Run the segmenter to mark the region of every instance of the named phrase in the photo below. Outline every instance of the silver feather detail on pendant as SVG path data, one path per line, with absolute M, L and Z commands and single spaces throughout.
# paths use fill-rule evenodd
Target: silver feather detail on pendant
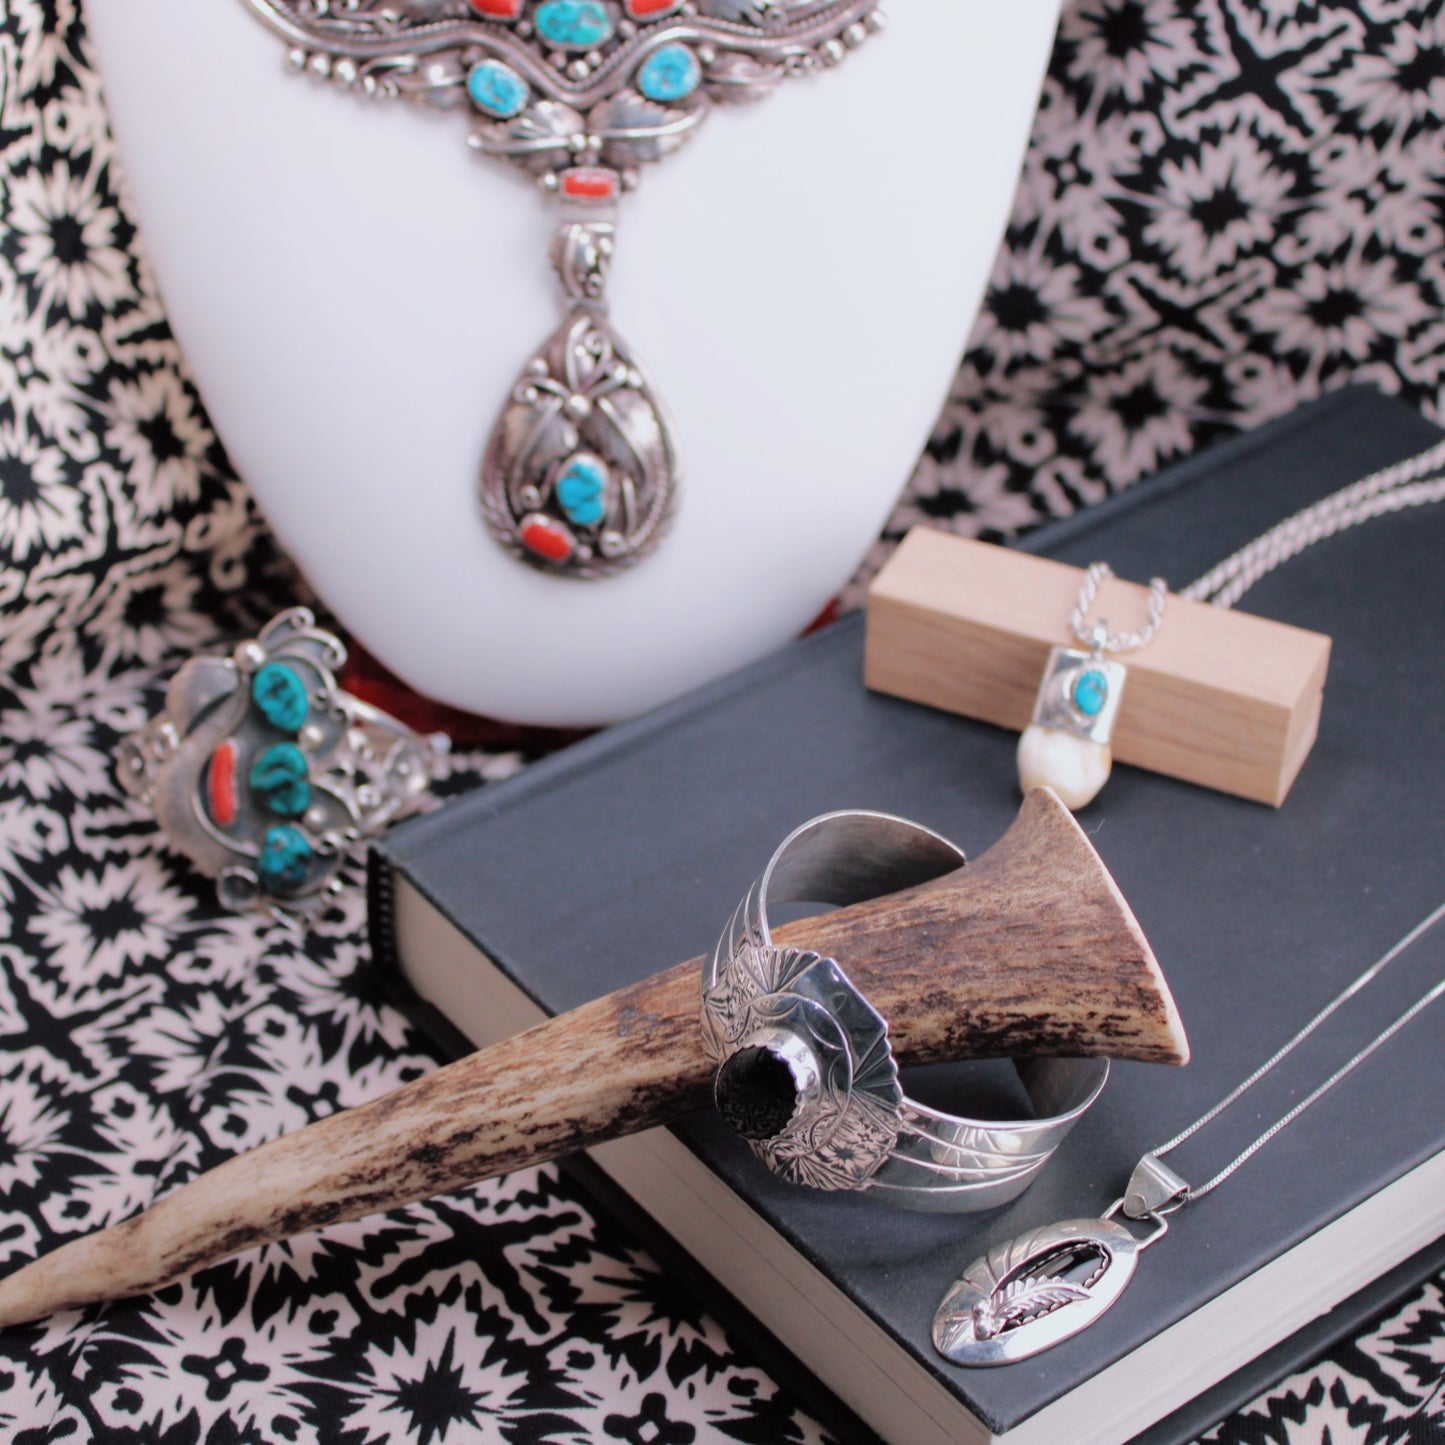
M 935 1316 L 932 1339 L 939 1352 L 955 1363 L 972 1366 L 1002 1365 L 1024 1359 L 1065 1340 L 1093 1323 L 1117 1301 L 1133 1274 L 1142 1244 L 1125 1227 L 1100 1219 L 1074 1219 L 1039 1228 L 1001 1244 L 971 1264 L 944 1299 Z

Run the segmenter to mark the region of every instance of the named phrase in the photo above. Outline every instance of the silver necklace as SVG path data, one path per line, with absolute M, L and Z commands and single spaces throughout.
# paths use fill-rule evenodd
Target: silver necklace
M 1203 1185 L 1192 1186 L 1161 1159 L 1206 1127 L 1274 1069 L 1330 1017 L 1445 916 L 1443 903 L 1361 974 L 1245 1080 L 1190 1125 L 1140 1158 L 1121 1197 L 1098 1219 L 1070 1219 L 1016 1236 L 973 1262 L 951 1288 L 934 1316 L 934 1346 L 949 1359 L 964 1365 L 1001 1365 L 1030 1357 L 1086 1329 L 1115 1303 L 1131 1279 L 1140 1253 L 1168 1232 L 1168 1215 L 1212 1192 L 1304 1111 L 1333 1088 L 1445 992 L 1445 977 Z M 1296 512 L 1225 559 L 1178 595 L 1228 609 L 1263 577 L 1318 542 L 1383 515 L 1445 500 L 1445 444 L 1444 440 L 1417 455 L 1377 471 Z M 1088 617 L 1108 568 L 1096 563 L 1088 569 L 1069 623 L 1076 637 L 1093 643 L 1074 670 L 1114 667 L 1103 654 L 1145 647 L 1163 625 L 1165 597 L 1161 579 L 1152 582 L 1146 624 L 1138 633 L 1112 634 L 1102 621 L 1089 633 Z M 1116 711 L 1123 678 L 1104 677 L 1112 708 Z M 1141 1239 L 1117 1220 L 1151 1223 L 1153 1231 Z
M 1217 1119 L 1445 915 L 1442 903 L 1354 980 L 1255 1071 L 1190 1125 L 1140 1158 L 1121 1197 L 1098 1219 L 1069 1219 L 1016 1236 L 973 1262 L 955 1283 L 936 1312 L 933 1327 L 934 1347 L 955 1363 L 972 1366 L 1002 1365 L 1031 1357 L 1086 1329 L 1115 1303 L 1131 1279 L 1140 1254 L 1167 1233 L 1169 1215 L 1211 1193 L 1265 1145 L 1445 993 L 1445 977 L 1201 1186 L 1192 1186 L 1161 1159 Z M 1128 1220 L 1153 1225 L 1151 1232 L 1141 1239 L 1116 1218 L 1120 1213 Z
M 785 79 L 831 68 L 885 24 L 876 0 L 244 0 L 251 10 L 289 43 L 295 68 L 368 95 L 470 110 L 472 147 L 530 173 L 560 206 L 549 256 L 563 288 L 564 320 L 524 366 L 494 426 L 481 467 L 481 511 L 493 535 L 515 556 L 548 572 L 585 579 L 611 575 L 632 565 L 656 546 L 670 520 L 680 477 L 679 448 L 668 412 L 632 350 L 608 319 L 605 293 L 620 195 L 637 184 L 642 166 L 660 161 L 687 142 L 715 105 L 761 99 Z
M 1090 622 L 1100 586 L 1113 573 L 1106 563 L 1094 562 L 1087 569 L 1068 623 L 1079 648 L 1055 647 L 1050 653 L 1029 725 L 1021 735 L 1017 755 L 1020 786 L 1048 785 L 1074 811 L 1087 805 L 1106 784 L 1112 769 L 1111 741 L 1126 682 L 1127 668 L 1107 655 L 1136 651 L 1149 645 L 1164 624 L 1167 590 L 1162 578 L 1151 579 L 1144 626 L 1136 632 L 1111 632 L 1106 619 Z M 1444 441 L 1412 457 L 1379 470 L 1298 511 L 1235 552 L 1176 595 L 1228 610 L 1260 579 L 1316 543 L 1380 516 L 1445 500 L 1445 445 Z

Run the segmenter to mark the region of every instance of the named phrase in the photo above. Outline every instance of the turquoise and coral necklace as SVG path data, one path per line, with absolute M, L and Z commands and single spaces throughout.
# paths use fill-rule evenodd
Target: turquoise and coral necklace
M 811 75 L 835 65 L 885 23 L 875 0 L 244 0 L 288 44 L 295 68 L 370 96 L 406 99 L 470 113 L 472 147 L 530 173 L 560 207 L 549 256 L 563 287 L 564 320 L 528 360 L 502 406 L 481 465 L 481 507 L 492 533 L 515 556 L 550 573 L 581 578 L 605 577 L 629 567 L 658 544 L 673 511 L 681 471 L 674 426 L 641 364 L 607 317 L 605 294 L 620 195 L 637 184 L 642 169 L 683 147 L 716 105 L 760 99 L 789 77 Z

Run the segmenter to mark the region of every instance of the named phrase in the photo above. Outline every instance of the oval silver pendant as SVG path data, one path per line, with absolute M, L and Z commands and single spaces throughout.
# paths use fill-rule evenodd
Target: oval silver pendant
M 638 362 L 613 327 L 591 306 L 576 306 L 523 370 L 493 430 L 482 466 L 482 508 L 491 530 L 516 556 L 546 571 L 585 579 L 606 576 L 632 565 L 658 542 L 669 519 L 678 483 L 678 454 L 671 423 Z
M 935 1315 L 932 1340 L 941 1354 L 956 1363 L 971 1366 L 1003 1365 L 1028 1358 L 1084 1330 L 1107 1311 L 1120 1296 L 1134 1273 L 1141 1244 L 1125 1227 L 1102 1219 L 1072 1219 L 1049 1225 L 1009 1240 L 973 1262 L 950 1290 Z

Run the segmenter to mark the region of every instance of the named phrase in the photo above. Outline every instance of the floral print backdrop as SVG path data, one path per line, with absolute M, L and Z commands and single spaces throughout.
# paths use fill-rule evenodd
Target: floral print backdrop
M 1118 0 L 1067 6 L 1008 232 L 953 393 L 887 536 L 921 521 L 997 538 L 1102 498 L 1220 435 L 1257 424 L 1348 380 L 1369 382 L 1441 418 L 1445 360 L 1445 14 L 1438 3 L 1369 0 L 1300 4 L 1285 0 Z
M 308 932 L 220 912 L 207 883 L 158 845 L 153 822 L 114 785 L 113 746 L 158 706 L 160 682 L 184 655 L 244 633 L 303 591 L 229 466 L 170 334 L 129 213 L 76 0 L 10 0 L 0 10 L 0 910 L 0 1270 L 137 1209 L 221 1158 L 413 1077 L 434 1063 L 425 1043 L 379 1000 L 367 968 L 359 892 Z M 865 575 L 913 521 L 1001 538 L 1104 497 L 1178 456 L 1349 380 L 1369 380 L 1441 419 L 1445 329 L 1445 21 L 1437 0 L 1082 0 L 1066 9 L 1011 224 L 950 401 Z M 632 1441 L 822 1441 L 824 1427 L 575 1186 L 546 1168 L 266 1250 L 148 1298 L 0 1334 L 0 1432 L 24 1445 L 55 1441 Z M 1445 1441 L 1445 1287 L 1438 1279 L 1211 1433 L 1219 1442 Z M 520 753 L 459 753 L 442 792 L 477 786 L 525 764 Z

